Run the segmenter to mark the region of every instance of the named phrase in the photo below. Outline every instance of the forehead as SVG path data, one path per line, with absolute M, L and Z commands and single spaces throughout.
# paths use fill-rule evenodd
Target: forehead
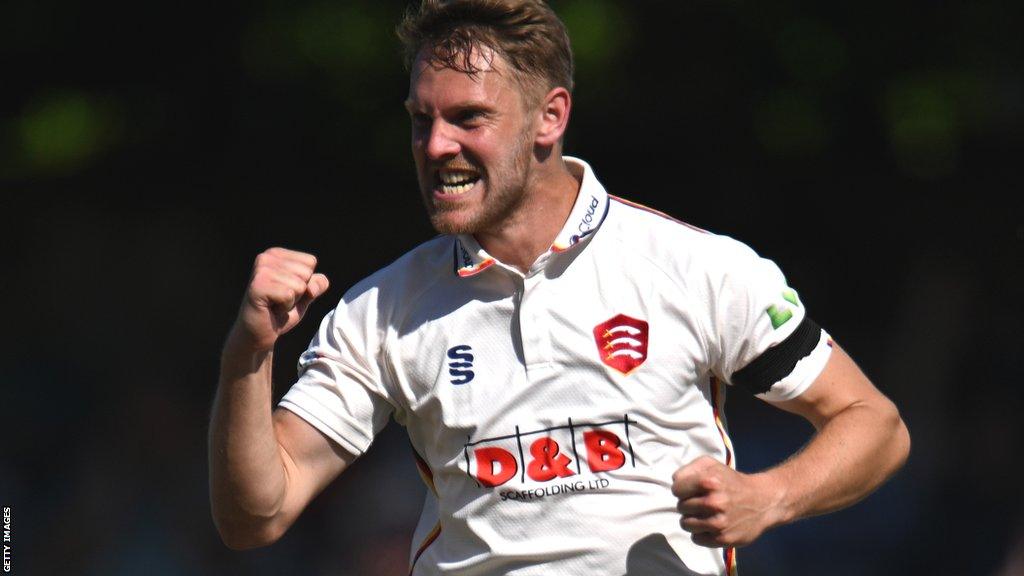
M 413 64 L 410 76 L 409 105 L 439 106 L 448 101 L 457 100 L 481 101 L 497 104 L 509 101 L 518 101 L 521 89 L 515 80 L 511 68 L 499 54 L 490 48 L 474 48 L 468 62 L 476 72 L 470 73 L 454 69 L 430 58 L 427 49 L 421 50 Z

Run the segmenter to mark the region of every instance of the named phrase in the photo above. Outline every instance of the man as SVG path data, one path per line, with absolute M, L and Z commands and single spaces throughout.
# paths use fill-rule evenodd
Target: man
M 776 266 L 734 240 L 710 234 L 607 194 L 585 162 L 562 156 L 562 138 L 571 112 L 572 62 L 565 28 L 540 0 L 427 0 L 400 28 L 412 69 L 407 107 L 412 121 L 412 148 L 423 198 L 432 223 L 441 234 L 348 290 L 299 360 L 300 378 L 272 412 L 271 368 L 275 341 L 293 328 L 329 284 L 312 255 L 276 248 L 259 255 L 239 316 L 226 342 L 210 435 L 213 516 L 226 543 L 235 549 L 262 546 L 278 540 L 312 499 L 368 447 L 390 416 L 406 427 L 429 490 L 410 557 L 412 574 L 733 574 L 734 550 L 775 526 L 846 506 L 866 496 L 901 466 L 909 450 L 909 437 L 896 409 L 810 318 Z M 779 466 L 756 474 L 737 473 L 721 413 L 725 384 L 737 384 L 810 421 L 818 432 L 804 449 Z

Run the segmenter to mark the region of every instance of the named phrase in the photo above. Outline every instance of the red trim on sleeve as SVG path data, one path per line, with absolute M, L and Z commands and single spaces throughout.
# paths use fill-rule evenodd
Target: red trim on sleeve
M 425 551 L 439 536 L 441 532 L 441 526 L 439 521 L 427 536 L 424 541 L 417 550 L 410 566 L 409 576 L 412 576 L 416 564 L 418 560 Z

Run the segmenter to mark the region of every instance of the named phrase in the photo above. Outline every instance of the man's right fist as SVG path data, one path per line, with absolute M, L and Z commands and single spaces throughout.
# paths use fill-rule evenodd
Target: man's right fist
M 313 273 L 318 260 L 313 255 L 276 247 L 271 248 L 257 256 L 250 281 L 241 306 L 234 331 L 252 347 L 260 351 L 272 349 L 278 337 L 292 329 L 302 318 L 311 302 L 328 290 L 329 282 L 325 274 Z

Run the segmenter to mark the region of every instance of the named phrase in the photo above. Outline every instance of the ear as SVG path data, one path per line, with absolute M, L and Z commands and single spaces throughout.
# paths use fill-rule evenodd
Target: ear
M 562 137 L 566 129 L 572 105 L 570 92 L 563 87 L 556 87 L 547 93 L 541 101 L 540 114 L 540 123 L 536 135 L 535 144 L 544 147 L 554 146 Z

